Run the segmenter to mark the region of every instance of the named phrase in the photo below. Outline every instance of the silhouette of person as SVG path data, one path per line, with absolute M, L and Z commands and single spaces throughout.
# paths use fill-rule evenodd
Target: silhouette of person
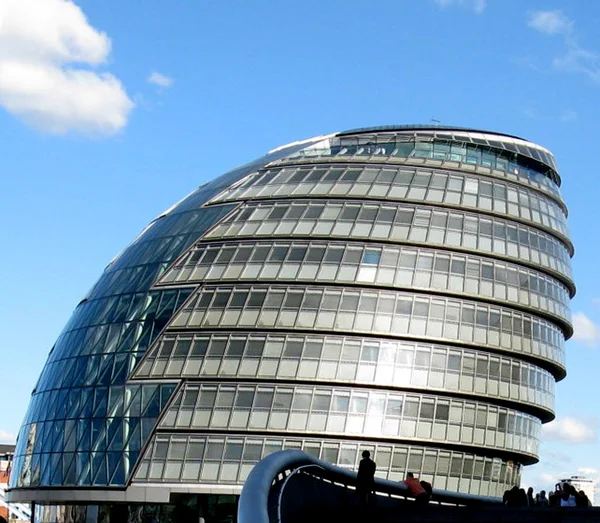
M 576 498 L 576 506 L 581 507 L 586 507 L 591 506 L 591 503 L 589 499 L 583 490 L 581 490 L 576 494 L 578 494 Z
M 544 490 L 541 490 L 537 498 L 536 505 L 538 506 L 545 507 L 549 506 L 549 501 Z
M 518 496 L 517 498 L 518 502 L 517 506 L 523 507 L 527 507 L 528 505 L 528 500 L 526 492 L 523 488 L 519 488 L 518 491 Z
M 376 469 L 376 463 L 370 459 L 370 452 L 366 450 L 362 452 L 362 460 L 360 461 L 357 476 L 357 493 L 361 501 L 368 504 L 369 494 L 372 492 L 374 483 L 374 476 Z
M 534 491 L 535 490 L 531 487 L 529 487 L 526 494 L 527 500 L 527 505 L 530 506 L 534 506 L 535 504 L 534 495 L 533 497 Z

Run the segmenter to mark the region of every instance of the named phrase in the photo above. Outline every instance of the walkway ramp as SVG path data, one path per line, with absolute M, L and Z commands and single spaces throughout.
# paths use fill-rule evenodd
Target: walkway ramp
M 238 513 L 238 523 L 399 523 L 423 522 L 440 523 L 452 522 L 475 523 L 555 523 L 600 522 L 600 508 L 516 508 L 503 506 L 499 498 L 463 494 L 434 489 L 430 504 L 424 507 L 415 504 L 404 484 L 376 478 L 374 491 L 367 506 L 361 502 L 356 494 L 356 473 L 314 458 L 300 451 L 290 450 L 271 454 L 257 464 L 251 472 L 244 486 L 240 499 Z

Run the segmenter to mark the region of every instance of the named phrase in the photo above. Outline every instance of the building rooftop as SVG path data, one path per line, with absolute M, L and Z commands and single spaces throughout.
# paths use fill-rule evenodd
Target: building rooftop
M 5 454 L 12 453 L 10 454 L 14 453 L 15 449 L 15 445 L 13 444 L 0 444 L 0 455 Z
M 473 132 L 485 134 L 489 134 L 507 137 L 525 141 L 530 141 L 526 139 L 515 135 L 499 132 L 466 127 L 428 124 L 401 124 L 399 125 L 386 125 L 353 129 L 340 132 L 339 135 L 386 131 L 408 131 L 413 130 L 417 131 L 421 130 L 430 131 L 448 131 Z

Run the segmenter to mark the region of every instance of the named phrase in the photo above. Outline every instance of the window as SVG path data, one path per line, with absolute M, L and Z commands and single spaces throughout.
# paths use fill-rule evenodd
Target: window
M 363 264 L 372 265 L 378 265 L 380 260 L 381 255 L 381 251 L 377 250 L 370 250 L 368 249 L 364 251 L 362 262 Z

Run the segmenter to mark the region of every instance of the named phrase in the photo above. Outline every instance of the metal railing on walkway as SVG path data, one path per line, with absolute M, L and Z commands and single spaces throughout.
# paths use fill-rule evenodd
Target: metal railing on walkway
M 309 501 L 311 495 L 318 497 L 330 499 L 332 506 L 356 501 L 355 489 L 357 482 L 356 472 L 338 467 L 297 450 L 286 450 L 269 455 L 258 463 L 250 473 L 243 488 L 238 507 L 238 523 L 286 523 L 282 507 L 289 481 L 294 477 L 303 483 L 303 489 L 296 489 L 294 503 Z M 431 503 L 438 505 L 469 506 L 501 506 L 501 498 L 456 493 L 433 488 Z M 391 481 L 375 477 L 373 493 L 377 502 L 388 504 L 393 501 L 404 502 L 411 498 L 405 483 Z
M 27 521 L 31 519 L 31 511 L 29 506 L 24 504 L 18 503 L 8 503 L 5 499 L 5 489 L 0 485 L 0 505 L 6 508 L 10 514 L 21 520 Z

